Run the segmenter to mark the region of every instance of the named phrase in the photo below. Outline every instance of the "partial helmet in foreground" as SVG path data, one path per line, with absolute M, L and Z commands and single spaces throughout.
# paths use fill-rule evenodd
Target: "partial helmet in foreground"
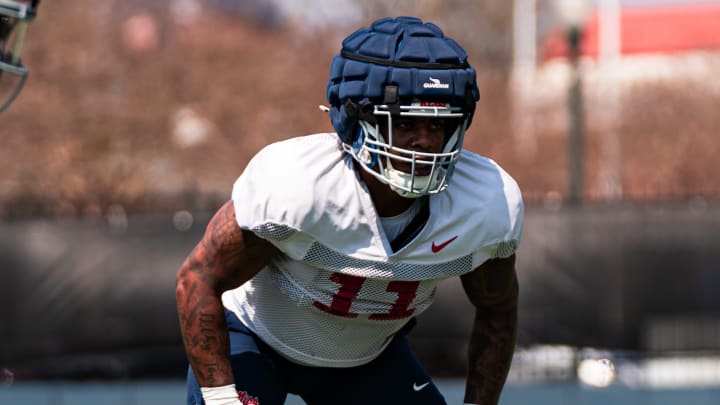
M 2 92 L 0 96 L 0 112 L 4 111 L 12 102 L 20 92 L 27 78 L 28 70 L 22 63 L 20 56 L 23 42 L 28 24 L 35 18 L 37 8 L 40 0 L 0 0 L 0 88 Z

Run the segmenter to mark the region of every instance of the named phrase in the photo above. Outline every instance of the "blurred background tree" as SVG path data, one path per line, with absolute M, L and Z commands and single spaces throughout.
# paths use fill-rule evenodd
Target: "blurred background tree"
M 532 153 L 520 153 L 525 138 L 513 133 L 509 80 L 512 60 L 512 2 L 499 0 L 331 1 L 129 0 L 68 0 L 43 4 L 39 18 L 31 27 L 23 57 L 32 74 L 18 101 L 0 117 L 0 217 L 11 218 L 34 216 L 95 217 L 105 215 L 110 207 L 122 206 L 128 214 L 174 212 L 179 209 L 210 210 L 229 197 L 231 185 L 251 156 L 267 143 L 303 134 L 332 130 L 328 119 L 316 106 L 325 102 L 325 88 L 330 61 L 343 36 L 381 16 L 414 15 L 436 23 L 466 47 L 477 71 L 482 98 L 466 142 L 467 148 L 497 160 L 517 178 L 529 203 L 565 198 L 566 178 L 566 132 L 563 122 L 564 90 L 550 79 L 535 82 L 539 101 L 529 113 L 535 116 Z M 719 116 L 715 112 L 720 92 L 700 79 L 642 83 L 624 89 L 620 127 L 622 199 L 631 200 L 717 198 L 720 193 L 717 177 Z M 587 179 L 597 176 L 602 123 L 592 118 L 596 106 L 591 99 L 585 104 L 589 115 L 586 148 Z M 553 23 L 549 0 L 538 0 L 538 46 L 549 36 Z M 585 196 L 592 201 L 604 200 L 595 183 L 589 180 Z

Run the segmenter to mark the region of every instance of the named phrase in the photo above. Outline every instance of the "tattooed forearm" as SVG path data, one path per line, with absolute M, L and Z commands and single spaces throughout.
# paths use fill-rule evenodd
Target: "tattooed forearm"
M 515 337 L 517 324 L 516 307 L 511 310 L 491 312 L 477 310 L 468 351 L 468 373 L 466 393 L 466 402 L 481 404 L 495 404 L 498 400 L 510 367 L 515 345 Z
M 245 282 L 264 267 L 274 252 L 272 245 L 246 231 L 241 230 L 236 223 L 232 205 L 229 201 L 217 212 L 208 225 L 204 236 L 182 265 L 177 275 L 176 298 L 181 331 L 188 359 L 201 386 L 218 386 L 233 383 L 229 354 L 229 341 L 221 296 L 224 291 L 238 286 Z
M 505 279 L 493 280 L 477 275 L 463 279 L 464 286 L 476 308 L 476 313 L 468 349 L 468 371 L 465 402 L 477 404 L 497 404 L 509 370 L 514 352 L 517 326 L 518 285 L 513 266 L 505 276 L 510 275 Z
M 232 383 L 232 373 L 229 358 L 229 345 L 223 307 L 219 296 L 213 294 L 212 290 L 198 282 L 193 282 L 186 291 L 180 284 L 178 287 L 178 312 L 180 320 L 182 335 L 188 359 L 193 368 L 198 382 L 203 386 L 218 386 Z
M 205 313 L 201 313 L 199 317 L 199 338 L 195 346 L 198 350 L 192 351 L 199 365 L 197 374 L 202 374 L 201 378 L 208 382 L 206 386 L 223 385 L 228 384 L 227 375 L 232 372 L 228 365 L 224 361 L 212 360 L 218 357 L 224 358 L 228 355 L 222 352 L 229 353 L 227 334 L 219 332 L 226 329 L 218 327 L 218 318 L 215 314 Z M 211 355 L 210 360 L 202 355 Z M 224 348 L 228 348 L 226 352 Z

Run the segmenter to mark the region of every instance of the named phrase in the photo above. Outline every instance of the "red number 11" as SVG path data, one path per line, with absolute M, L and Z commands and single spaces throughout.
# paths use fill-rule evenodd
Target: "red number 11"
M 317 301 L 313 303 L 314 306 L 326 312 L 339 316 L 351 318 L 358 317 L 357 313 L 350 312 L 350 308 L 366 279 L 363 277 L 359 277 L 341 273 L 333 273 L 330 279 L 339 285 L 338 292 L 334 294 L 330 306 Z M 379 320 L 390 320 L 406 318 L 413 314 L 415 310 L 408 308 L 415 297 L 417 289 L 419 285 L 419 281 L 401 281 L 397 280 L 389 283 L 385 291 L 397 293 L 397 297 L 388 313 L 376 314 L 370 315 L 370 319 Z

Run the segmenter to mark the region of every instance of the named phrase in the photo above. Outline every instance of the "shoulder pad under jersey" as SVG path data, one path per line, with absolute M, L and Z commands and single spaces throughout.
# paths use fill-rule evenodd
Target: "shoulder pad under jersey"
M 475 256 L 474 261 L 478 265 L 489 258 L 508 257 L 514 253 L 520 242 L 524 218 L 524 208 L 520 190 L 515 180 L 493 160 L 467 151 L 463 151 L 448 189 L 434 196 L 431 202 L 431 216 L 428 224 L 433 230 L 431 238 L 434 243 L 440 243 L 456 236 L 459 240 L 447 246 L 448 254 L 455 250 L 460 254 L 465 251 L 472 250 Z
M 349 251 L 358 250 L 355 244 L 363 243 L 358 236 L 362 234 L 371 235 L 371 227 L 363 214 L 364 208 L 357 197 L 359 184 L 355 179 L 356 175 L 351 160 L 343 151 L 335 134 L 317 134 L 290 139 L 268 145 L 254 156 L 234 185 L 232 195 L 237 222 L 241 228 L 250 230 L 273 243 L 292 258 L 301 258 L 314 240 L 328 241 Z M 294 236 L 292 243 L 282 242 Z

